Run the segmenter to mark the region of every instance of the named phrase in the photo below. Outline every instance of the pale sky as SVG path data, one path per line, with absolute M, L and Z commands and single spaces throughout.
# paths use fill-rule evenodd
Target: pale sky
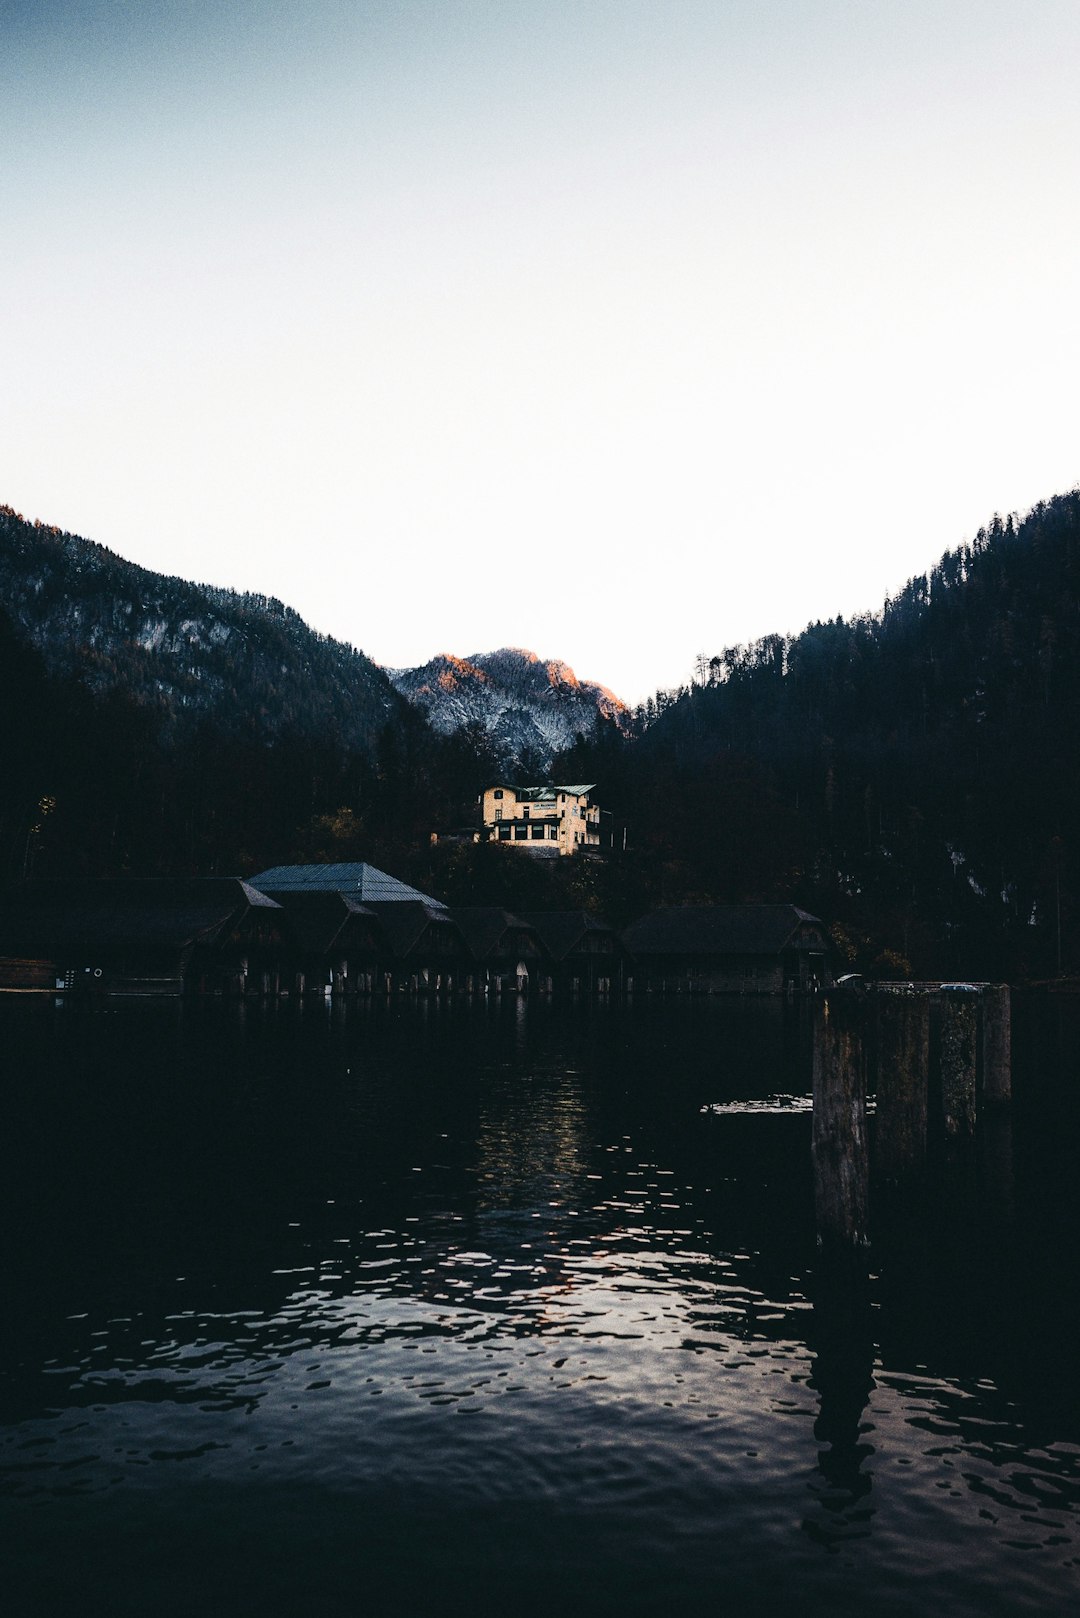
M 871 607 L 989 520 L 1080 482 L 1080 3 L 1064 0 L 0 0 L 0 500 L 167 573 L 280 596 L 314 625 L 395 666 L 515 644 L 561 659 L 631 701 L 689 677 L 696 653 Z

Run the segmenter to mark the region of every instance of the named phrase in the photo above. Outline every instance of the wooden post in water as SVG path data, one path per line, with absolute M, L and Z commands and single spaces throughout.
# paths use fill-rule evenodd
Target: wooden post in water
M 812 1134 L 817 1240 L 824 1253 L 839 1256 L 868 1246 L 869 1174 L 864 1043 L 865 1001 L 852 986 L 840 986 L 821 998 L 815 1025 L 813 1064 L 813 1115 Z
M 885 1182 L 909 1187 L 922 1179 L 926 1171 L 928 1121 L 930 999 L 926 993 L 882 990 L 876 994 L 877 1072 L 875 1130 L 875 1165 Z
M 942 986 L 941 995 L 941 1050 L 940 1055 L 942 1112 L 946 1142 L 958 1144 L 974 1138 L 976 1115 L 976 1081 L 980 988 L 966 985 Z
M 979 1104 L 993 1107 L 1011 1101 L 1011 994 L 1007 984 L 992 984 L 983 989 L 981 1009 L 982 1019 L 979 1071 Z

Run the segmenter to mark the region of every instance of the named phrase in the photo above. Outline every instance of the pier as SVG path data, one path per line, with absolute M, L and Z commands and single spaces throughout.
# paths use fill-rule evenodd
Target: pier
M 1011 995 L 1008 985 L 992 983 L 866 983 L 849 978 L 823 994 L 815 1010 L 812 1147 L 818 1241 L 824 1252 L 854 1253 L 870 1245 L 870 1174 L 893 1205 L 907 1201 L 915 1207 L 922 1193 L 963 1173 L 980 1147 L 990 1147 L 993 1127 L 1011 1099 Z M 868 1101 L 874 1095 L 874 1116 L 871 1130 Z

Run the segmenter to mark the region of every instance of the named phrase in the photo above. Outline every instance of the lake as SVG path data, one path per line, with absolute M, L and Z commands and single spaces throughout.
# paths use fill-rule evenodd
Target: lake
M 1011 1124 L 925 1208 L 893 1210 L 876 1238 L 867 1284 L 827 1285 L 815 1273 L 807 1015 L 773 1001 L 558 1005 L 538 1001 L 273 1005 L 111 1003 L 85 1008 L 1 995 L 4 1331 L 0 1345 L 0 1493 L 6 1614 L 380 1614 L 388 1611 L 626 1613 L 1072 1614 L 1080 1609 L 1080 1327 L 1077 1007 L 1016 1006 L 1016 1104 Z

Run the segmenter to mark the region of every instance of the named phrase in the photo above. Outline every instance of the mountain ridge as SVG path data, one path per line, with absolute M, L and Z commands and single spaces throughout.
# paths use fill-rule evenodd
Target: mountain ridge
M 628 730 L 629 710 L 608 688 L 582 678 L 562 659 L 544 659 L 528 648 L 502 647 L 490 652 L 470 654 L 466 659 L 443 651 L 416 668 L 387 670 L 397 690 L 423 712 L 435 731 L 446 736 L 470 726 L 483 735 L 502 763 L 509 767 L 529 763 L 546 768 L 555 756 L 592 732 L 599 720 L 611 723 L 623 734 Z
M 315 729 L 370 752 L 384 724 L 403 718 L 406 704 L 445 738 L 468 726 L 484 738 L 499 768 L 547 767 L 555 755 L 589 733 L 600 717 L 625 730 L 629 711 L 607 687 L 580 678 L 563 659 L 543 659 L 527 648 L 503 647 L 462 658 L 441 652 L 415 669 L 384 668 L 356 647 L 313 630 L 296 611 L 270 595 L 225 589 L 146 568 L 91 540 L 25 517 L 0 504 L 0 602 L 54 675 L 79 677 L 96 695 L 119 687 L 144 704 L 165 710 L 173 724 L 206 713 L 243 720 L 271 737 L 290 727 Z
M 370 751 L 384 724 L 402 714 L 401 699 L 383 670 L 356 647 L 320 634 L 276 598 L 206 585 L 147 569 L 88 539 L 23 517 L 9 506 L 0 505 L 0 602 L 53 674 L 78 677 L 97 695 L 118 687 L 148 706 L 165 710 L 174 723 L 208 714 L 244 722 L 271 736 L 291 727 L 317 729 Z

